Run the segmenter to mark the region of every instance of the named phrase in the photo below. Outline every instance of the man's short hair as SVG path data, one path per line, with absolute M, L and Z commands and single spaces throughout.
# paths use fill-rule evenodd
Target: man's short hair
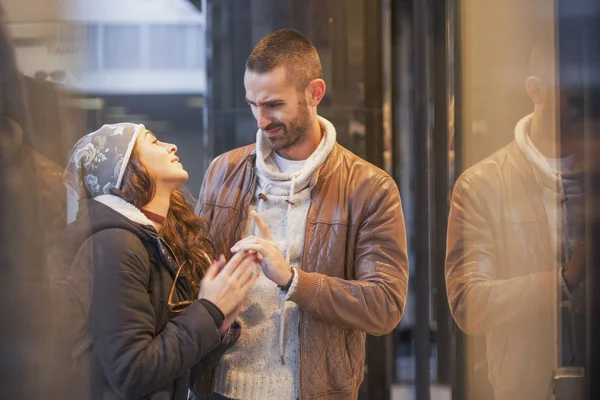
M 529 74 L 540 78 L 550 85 L 562 77 L 555 75 L 558 67 L 558 72 L 561 72 L 567 68 L 572 66 L 581 67 L 583 58 L 583 49 L 581 40 L 571 33 L 574 29 L 570 29 L 570 31 L 562 34 L 556 38 L 550 35 L 543 37 L 539 35 L 529 57 Z
M 299 90 L 304 90 L 313 79 L 322 79 L 322 69 L 320 60 L 316 49 L 312 42 L 299 32 L 292 29 L 282 29 L 271 33 L 260 40 L 251 53 L 246 62 L 246 70 L 257 73 L 266 73 L 278 67 L 282 66 L 286 68 L 288 78 L 295 84 Z
M 554 47 L 545 43 L 543 44 L 536 44 L 532 49 L 530 53 L 529 64 L 529 75 L 538 77 L 547 83 L 552 85 L 553 73 L 555 66 L 555 52 Z

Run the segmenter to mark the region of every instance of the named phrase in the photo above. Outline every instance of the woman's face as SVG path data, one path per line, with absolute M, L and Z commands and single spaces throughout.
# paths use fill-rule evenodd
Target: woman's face
M 167 185 L 176 188 L 188 180 L 188 173 L 184 170 L 183 166 L 176 155 L 177 147 L 173 144 L 161 142 L 150 130 L 144 130 L 138 137 L 136 143 L 136 154 L 141 162 L 155 180 L 157 184 Z

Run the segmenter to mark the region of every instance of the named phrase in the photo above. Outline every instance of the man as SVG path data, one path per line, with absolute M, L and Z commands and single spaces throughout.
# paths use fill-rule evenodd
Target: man
M 62 167 L 46 157 L 46 146 L 34 147 L 37 132 L 31 126 L 40 126 L 39 122 L 45 119 L 49 104 L 37 101 L 38 107 L 32 107 L 32 97 L 25 95 L 25 78 L 19 69 L 3 6 L 0 3 L 0 192 L 2 196 L 2 205 L 0 213 L 0 264 L 2 268 L 2 279 L 0 283 L 0 313 L 3 317 L 3 328 L 0 334 L 0 398 L 46 398 L 50 377 L 48 365 L 51 365 L 48 338 L 48 328 L 51 324 L 52 305 L 45 259 L 48 241 L 66 222 L 64 189 L 61 181 Z M 34 90 L 28 94 L 37 95 L 38 91 Z
M 581 284 L 585 276 L 583 161 L 583 98 L 579 68 L 572 62 L 566 62 L 561 69 L 560 90 L 555 89 L 553 48 L 541 44 L 533 51 L 530 62 L 531 75 L 526 82 L 526 91 L 534 106 L 534 112 L 517 123 L 512 143 L 464 172 L 457 182 L 454 190 L 449 220 L 446 268 L 446 281 L 450 307 L 457 323 L 468 335 L 486 334 L 489 376 L 497 400 L 514 399 L 548 399 L 552 391 L 553 372 L 557 367 L 584 365 L 583 339 L 581 327 Z M 559 304 L 564 301 L 568 306 L 569 313 L 559 313 Z M 559 104 L 560 124 L 556 126 L 555 105 Z M 563 60 L 571 60 L 570 50 L 564 50 Z
M 317 51 L 311 42 L 294 30 L 285 29 L 269 34 L 258 43 L 247 60 L 244 80 L 246 99 L 258 124 L 256 144 L 234 150 L 215 159 L 207 172 L 199 197 L 197 212 L 209 221 L 217 250 L 228 256 L 233 252 L 252 250 L 263 256 L 262 273 L 240 313 L 243 336 L 234 349 L 225 355 L 217 370 L 215 392 L 226 398 L 249 400 L 279 399 L 356 399 L 363 378 L 365 351 L 365 334 L 385 335 L 397 326 L 403 313 L 406 298 L 408 274 L 404 220 L 398 188 L 390 176 L 337 144 L 335 126 L 317 114 L 317 108 L 324 96 L 326 88 Z

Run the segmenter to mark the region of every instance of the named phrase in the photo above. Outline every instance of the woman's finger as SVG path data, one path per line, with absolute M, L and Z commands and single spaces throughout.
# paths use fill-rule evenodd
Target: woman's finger
M 210 280 L 214 279 L 214 277 L 218 274 L 219 270 L 219 267 L 217 263 L 213 262 L 206 271 L 204 275 L 204 278 Z
M 231 275 L 238 267 L 240 263 L 243 259 L 245 256 L 243 252 L 241 252 L 234 254 L 234 255 L 225 266 L 220 273 L 224 273 L 226 275 Z
M 240 263 L 237 269 L 232 273 L 231 278 L 233 279 L 240 280 L 245 271 L 246 271 L 250 268 L 253 263 L 254 259 L 254 256 L 249 256 L 248 254 Z
M 252 266 L 246 270 L 243 277 L 241 278 L 243 279 L 241 285 L 240 290 L 243 294 L 244 298 L 245 297 L 256 281 L 259 277 L 259 273 L 256 272 L 256 270 L 255 266 Z

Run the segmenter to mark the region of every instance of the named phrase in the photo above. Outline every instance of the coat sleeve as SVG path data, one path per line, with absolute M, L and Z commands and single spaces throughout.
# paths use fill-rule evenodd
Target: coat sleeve
M 452 199 L 448 227 L 446 265 L 446 284 L 450 308 L 457 325 L 467 334 L 476 335 L 488 333 L 513 321 L 546 308 L 551 301 L 549 295 L 557 288 L 558 276 L 556 271 L 545 271 L 507 279 L 500 279 L 498 274 L 497 241 L 493 224 L 486 203 L 482 200 L 481 189 L 468 178 L 462 176 L 456 183 Z
M 127 398 L 138 398 L 154 391 L 181 376 L 211 351 L 218 346 L 220 337 L 215 321 L 200 302 L 193 303 L 178 316 L 170 320 L 161 332 L 155 333 L 155 313 L 148 294 L 150 267 L 147 253 L 138 237 L 131 232 L 120 229 L 111 229 L 96 233 L 86 249 L 91 253 L 94 271 L 92 314 L 95 353 L 110 385 L 121 396 Z
M 297 268 L 298 278 L 295 288 L 288 299 L 295 302 L 305 311 L 329 323 L 343 326 L 373 335 L 382 335 L 391 332 L 398 324 L 403 314 L 406 300 L 408 280 L 408 264 L 405 227 L 401 201 L 397 186 L 388 175 L 372 183 L 374 187 L 370 202 L 366 204 L 366 213 L 358 230 L 356 242 L 353 280 L 346 280 L 317 273 L 303 271 Z M 331 259 L 326 262 L 337 262 Z

